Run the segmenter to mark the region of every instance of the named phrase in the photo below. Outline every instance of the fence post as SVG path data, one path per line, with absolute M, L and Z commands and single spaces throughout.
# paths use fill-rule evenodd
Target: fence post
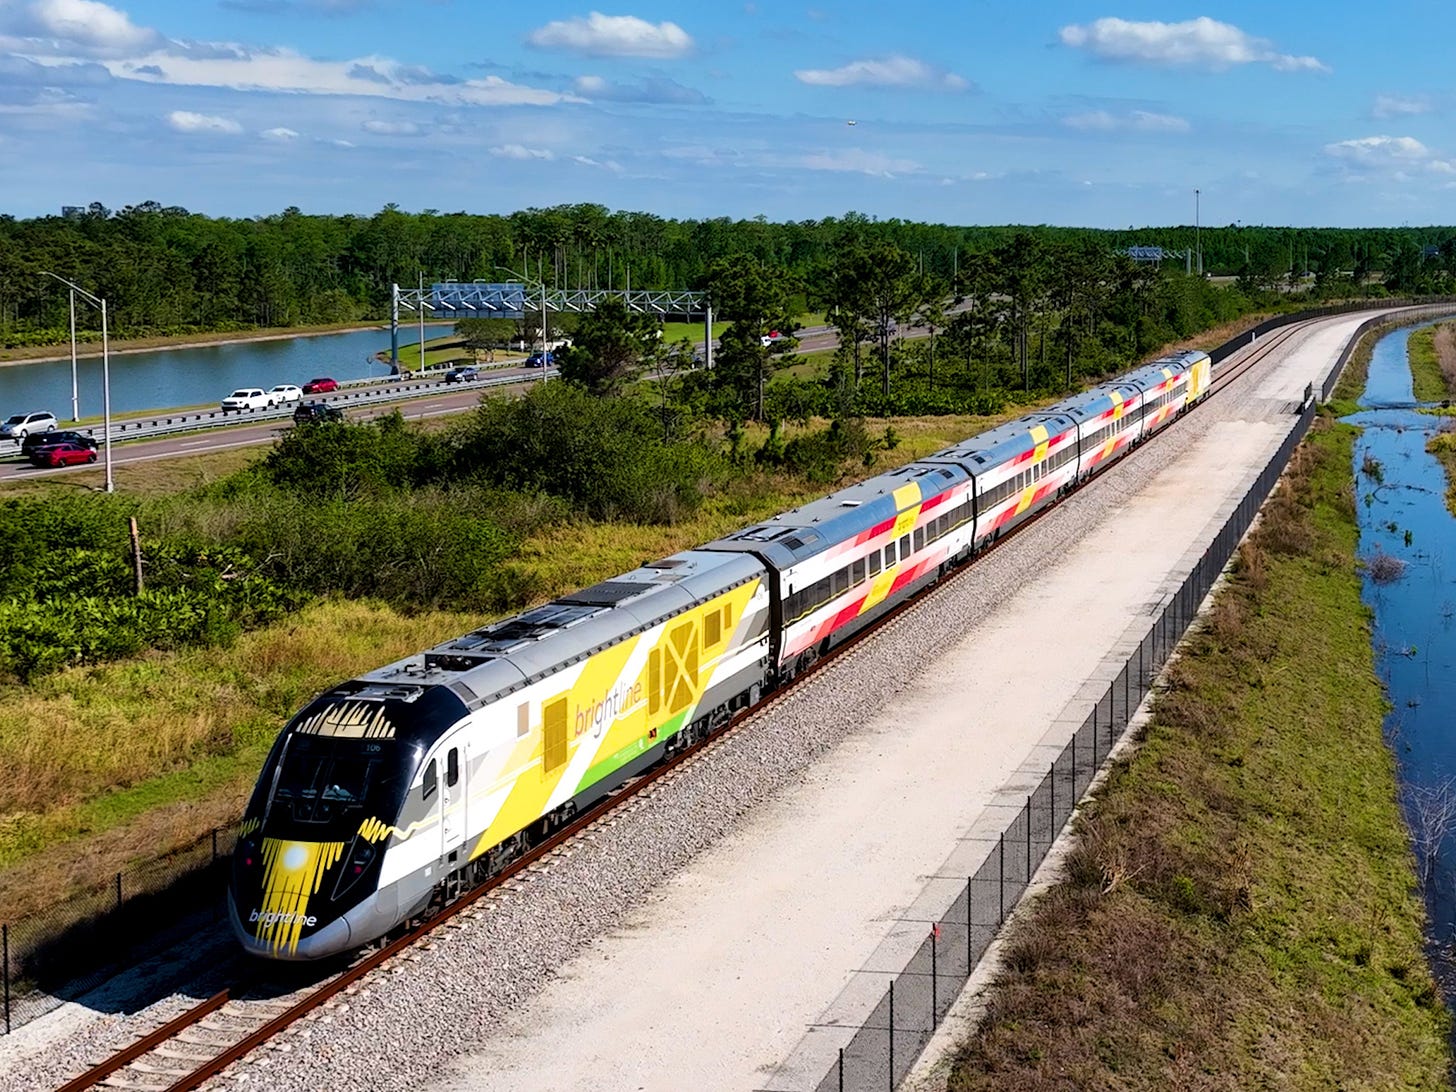
M 1055 839 L 1057 814 L 1055 804 L 1055 759 L 1050 765 L 1049 779 L 1050 785 L 1049 824 L 1049 849 Z
M 932 1030 L 938 1026 L 938 957 L 937 953 L 939 929 L 938 924 L 933 924 L 931 932 L 932 954 Z
M 8 924 L 0 925 L 0 961 L 3 965 L 5 1028 L 7 1036 L 11 1033 L 10 976 L 8 945 Z
M 999 873 L 998 924 L 1004 926 L 1005 920 L 1005 833 L 1003 830 L 999 840 L 999 862 L 998 867 Z
M 1027 796 L 1026 813 L 1027 818 L 1026 827 L 1026 884 L 1028 889 L 1031 876 L 1031 812 L 1032 796 Z
M 894 1035 L 895 1028 L 894 1007 L 894 981 L 892 977 L 889 987 L 889 1061 L 888 1072 L 890 1092 L 894 1092 L 896 1083 L 895 1077 L 894 1050 L 895 1046 Z
M 1072 775 L 1071 779 L 1073 806 L 1077 797 L 1077 738 L 1078 732 L 1074 731 L 1071 742 Z
M 844 1048 L 840 1047 L 838 1054 L 838 1092 L 844 1092 Z
M 1094 707 L 1092 713 L 1092 731 L 1094 750 L 1094 769 L 1100 765 L 1100 758 L 1098 752 L 1098 703 L 1094 703 Z

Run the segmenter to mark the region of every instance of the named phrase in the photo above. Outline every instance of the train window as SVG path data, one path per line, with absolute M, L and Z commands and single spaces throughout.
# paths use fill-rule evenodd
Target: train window
M 431 759 L 424 772 L 421 790 L 421 801 L 428 801 L 436 792 L 438 785 L 438 768 L 436 759 Z
M 847 567 L 836 571 L 833 575 L 833 595 L 837 596 L 847 590 L 849 586 L 849 571 Z
M 703 644 L 705 648 L 715 646 L 720 643 L 722 634 L 722 619 L 719 610 L 714 610 L 705 614 L 703 622 Z
M 902 562 L 906 560 L 910 556 L 911 550 L 911 538 L 908 534 L 899 539 L 899 557 Z
M 814 594 L 813 598 L 816 607 L 826 604 L 832 597 L 832 586 L 830 577 L 826 577 L 818 581 L 814 586 Z
M 876 550 L 867 557 L 868 569 L 868 576 L 872 578 L 876 576 L 880 573 L 882 565 L 882 556 L 880 550 Z
M 893 542 L 884 548 L 884 565 L 887 570 L 896 566 L 896 547 Z
M 447 774 L 446 778 L 447 786 L 452 787 L 458 783 L 460 774 L 459 753 L 458 748 L 451 748 L 448 753 L 447 764 Z
M 863 558 L 853 562 L 851 569 L 851 585 L 856 586 L 863 583 L 866 578 L 866 562 Z
M 936 537 L 942 537 L 950 531 L 951 522 L 951 518 L 950 514 L 944 514 L 937 520 L 938 526 Z
M 917 528 L 914 532 L 913 539 L 915 552 L 919 552 L 924 548 L 925 542 L 925 530 L 922 528 Z

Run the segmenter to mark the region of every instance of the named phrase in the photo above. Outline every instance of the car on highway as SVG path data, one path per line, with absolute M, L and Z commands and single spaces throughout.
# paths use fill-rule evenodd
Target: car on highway
M 478 369 L 472 366 L 465 366 L 452 369 L 446 373 L 444 379 L 446 383 L 468 382 L 477 380 L 480 376 Z
M 250 410 L 271 408 L 276 401 L 272 395 L 260 388 L 239 388 L 221 401 L 221 409 L 225 411 L 236 410 Z
M 34 466 L 52 468 L 96 462 L 97 456 L 96 448 L 73 442 L 62 442 L 43 445 L 33 449 L 28 456 Z
M 45 411 L 38 411 L 12 415 L 0 424 L 0 439 L 9 439 L 17 442 L 22 441 L 29 435 L 40 432 L 47 432 L 56 429 L 57 421 L 52 413 Z
M 549 351 L 544 352 L 536 351 L 531 354 L 524 363 L 524 366 L 530 368 L 542 368 L 552 366 L 555 364 L 553 352 Z
M 782 334 L 777 330 L 771 330 L 769 334 L 761 336 L 761 345 L 764 347 L 770 347 L 782 338 Z
M 304 395 L 333 392 L 339 389 L 338 381 L 330 377 L 317 377 L 304 384 L 301 391 Z
M 73 443 L 88 447 L 93 451 L 98 447 L 95 437 L 79 432 L 66 430 L 62 431 L 54 431 L 30 434 L 21 442 L 20 449 L 22 454 L 28 456 L 39 447 L 62 443 Z
M 281 384 L 273 386 L 268 392 L 274 399 L 277 404 L 300 401 L 303 395 L 301 388 L 296 385 L 288 384 Z
M 296 425 L 314 424 L 329 422 L 340 422 L 346 419 L 342 409 L 321 401 L 310 401 L 299 405 L 293 412 L 293 419 Z

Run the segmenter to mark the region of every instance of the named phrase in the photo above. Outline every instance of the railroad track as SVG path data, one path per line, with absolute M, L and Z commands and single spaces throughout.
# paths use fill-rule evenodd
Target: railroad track
M 480 918 L 482 901 L 514 886 L 605 824 L 612 823 L 650 797 L 655 786 L 665 785 L 741 730 L 748 720 L 767 713 L 805 682 L 925 598 L 920 596 L 908 601 L 820 660 L 798 678 L 754 708 L 739 713 L 727 726 L 634 780 L 484 882 L 426 916 L 394 940 L 325 980 L 302 988 L 302 997 L 281 996 L 276 983 L 244 974 L 239 983 L 219 991 L 136 1042 L 62 1085 L 58 1092 L 78 1092 L 94 1088 L 126 1089 L 135 1092 L 184 1092 L 195 1089 L 290 1026 L 305 1019 L 337 997 L 357 991 L 368 976 L 404 967 L 415 945 L 451 920 Z M 1307 325 L 1303 323 L 1275 332 L 1236 361 L 1216 368 L 1209 397 L 1227 388 Z M 973 570 L 970 564 L 948 571 L 938 586 L 944 586 Z M 1040 515 L 1002 537 L 1005 542 L 1036 522 Z

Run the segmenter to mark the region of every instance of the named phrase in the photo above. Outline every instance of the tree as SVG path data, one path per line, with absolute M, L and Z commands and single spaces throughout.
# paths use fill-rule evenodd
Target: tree
M 557 352 L 557 362 L 562 378 L 579 384 L 595 395 L 606 396 L 615 393 L 632 370 L 661 351 L 661 326 L 655 316 L 630 311 L 623 298 L 610 296 L 601 300 L 594 311 L 584 314 L 578 321 L 572 345 Z
M 707 282 L 715 312 L 732 323 L 720 338 L 720 349 L 715 360 L 715 386 L 732 400 L 727 408 L 729 416 L 753 406 L 752 417 L 759 420 L 763 418 L 764 389 L 773 354 L 795 343 L 790 337 L 770 346 L 762 343 L 770 330 L 789 331 L 792 327 L 790 297 L 794 282 L 783 269 L 765 264 L 755 257 L 739 256 L 718 259 L 709 267 Z
M 454 328 L 456 335 L 460 337 L 463 345 L 472 353 L 472 358 L 478 361 L 479 354 L 483 352 L 492 352 L 495 348 L 507 345 L 516 329 L 516 320 L 495 318 L 468 318 L 457 321 Z

